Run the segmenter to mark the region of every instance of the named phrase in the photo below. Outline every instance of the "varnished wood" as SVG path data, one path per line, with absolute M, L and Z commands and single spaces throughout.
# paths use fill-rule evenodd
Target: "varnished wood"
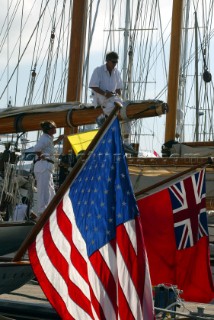
M 58 128 L 67 127 L 71 125 L 74 127 L 96 123 L 96 118 L 102 113 L 102 109 L 99 107 L 97 108 L 87 108 L 78 110 L 68 111 L 61 111 L 42 113 L 30 113 L 22 114 L 20 109 L 20 114 L 17 116 L 11 116 L 0 118 L 0 134 L 14 133 L 19 132 L 26 132 L 33 131 L 41 129 L 40 124 L 41 121 L 50 120 L 54 120 Z M 155 117 L 168 112 L 168 108 L 167 104 L 161 101 L 146 100 L 141 103 L 132 103 L 125 107 L 126 111 L 127 118 L 132 119 L 137 119 L 151 117 Z M 119 114 L 119 118 L 121 121 L 121 117 Z M 18 127 L 16 123 L 18 119 Z
M 83 63 L 84 57 L 85 39 L 85 35 L 87 22 L 87 18 L 88 0 L 73 0 L 72 17 L 72 25 L 70 41 L 69 66 L 68 71 L 67 93 L 66 102 L 73 101 L 80 101 L 81 97 L 82 87 L 82 81 Z M 64 154 L 67 154 L 70 148 L 70 144 L 67 139 L 64 139 L 63 150 Z M 65 135 L 69 135 L 69 134 L 77 132 L 77 128 L 70 128 L 65 125 L 64 130 Z
M 165 143 L 171 140 L 175 140 L 176 117 L 178 96 L 179 74 L 180 53 L 181 39 L 182 18 L 183 10 L 183 0 L 174 0 L 173 2 L 172 19 L 171 36 L 170 59 L 169 67 L 168 88 L 168 95 L 167 102 L 169 106 L 170 110 L 166 117 Z
M 204 163 L 205 160 L 206 162 L 207 157 L 189 157 L 181 158 L 183 157 L 175 158 L 143 158 L 133 157 L 127 159 L 129 167 L 130 166 L 138 166 L 143 168 L 144 167 L 157 167 L 155 168 L 162 167 L 164 168 L 169 167 L 167 168 L 191 167 L 196 165 L 200 165 Z M 214 167 L 214 163 L 210 163 L 208 167 L 212 169 L 212 171 Z

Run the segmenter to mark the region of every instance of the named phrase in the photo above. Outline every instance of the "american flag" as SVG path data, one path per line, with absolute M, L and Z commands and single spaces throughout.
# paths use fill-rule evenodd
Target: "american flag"
M 174 225 L 176 240 L 177 249 L 179 250 L 194 246 L 200 238 L 204 236 L 208 236 L 207 216 L 206 211 L 206 205 L 205 198 L 206 194 L 205 185 L 205 168 L 191 176 L 173 185 L 169 189 L 172 205 L 174 221 Z
M 151 284 L 138 210 L 129 177 L 125 156 L 122 145 L 119 123 L 116 117 L 111 123 L 96 147 L 85 162 L 78 175 L 49 219 L 37 236 L 35 242 L 29 247 L 29 256 L 36 276 L 45 294 L 62 319 L 106 319 L 110 320 L 119 319 L 144 319 L 149 320 L 154 318 Z

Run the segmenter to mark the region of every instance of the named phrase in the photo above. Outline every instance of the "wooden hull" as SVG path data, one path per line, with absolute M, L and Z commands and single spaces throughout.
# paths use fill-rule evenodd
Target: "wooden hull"
M 0 225 L 0 256 L 4 255 L 17 251 L 18 249 L 21 245 L 24 240 L 32 229 L 35 224 L 34 222 L 1 222 Z
M 58 128 L 63 127 L 76 127 L 84 125 L 88 125 L 96 123 L 96 118 L 101 114 L 102 110 L 100 107 L 95 108 L 93 107 L 90 108 L 88 107 L 80 109 L 75 109 L 71 107 L 75 104 L 65 104 L 69 108 L 66 110 L 60 110 L 61 105 L 55 104 L 52 109 L 50 104 L 47 106 L 47 110 L 41 112 L 39 108 L 38 108 L 37 112 L 29 106 L 29 112 L 26 106 L 23 112 L 21 107 L 15 108 L 16 112 L 14 112 L 14 116 L 11 112 L 11 107 L 7 114 L 7 110 L 0 112 L 0 134 L 14 133 L 19 132 L 24 132 L 40 130 L 40 122 L 51 119 L 55 122 Z M 153 100 L 145 100 L 147 101 L 135 102 L 137 103 L 132 102 L 123 108 L 119 115 L 119 120 L 132 119 L 138 119 L 142 118 L 159 116 L 168 112 L 168 108 L 167 104 L 161 101 Z
M 10 262 L 8 258 L 7 260 L 5 257 L 5 259 L 1 259 L 0 264 L 0 294 L 7 293 L 8 293 L 22 286 L 29 281 L 34 278 L 34 274 L 30 264 L 28 261 L 22 262 Z

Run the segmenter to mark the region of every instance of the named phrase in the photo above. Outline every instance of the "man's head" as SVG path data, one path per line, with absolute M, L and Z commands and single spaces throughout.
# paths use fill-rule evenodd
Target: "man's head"
M 107 67 L 111 68 L 109 69 L 114 69 L 114 68 L 118 62 L 119 57 L 117 53 L 113 51 L 106 54 L 106 56 Z
M 42 129 L 44 133 L 46 133 L 50 134 L 50 132 L 53 133 L 57 132 L 56 131 L 56 127 L 57 127 L 54 121 L 48 120 L 46 121 L 44 121 L 40 123 Z

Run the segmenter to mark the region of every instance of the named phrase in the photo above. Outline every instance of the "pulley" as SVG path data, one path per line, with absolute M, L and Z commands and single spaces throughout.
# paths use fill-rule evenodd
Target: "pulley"
M 203 80 L 207 83 L 211 82 L 212 78 L 212 77 L 211 73 L 207 70 L 205 70 L 203 74 Z

